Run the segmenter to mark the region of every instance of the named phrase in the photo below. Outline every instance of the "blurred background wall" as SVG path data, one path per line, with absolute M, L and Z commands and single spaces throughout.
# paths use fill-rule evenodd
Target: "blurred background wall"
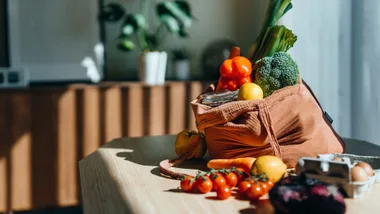
M 192 75 L 197 76 L 201 75 L 200 58 L 202 52 L 207 45 L 216 40 L 227 39 L 234 41 L 242 48 L 242 53 L 247 54 L 248 48 L 253 42 L 260 29 L 260 26 L 264 18 L 265 10 L 268 4 L 267 0 L 240 0 L 236 1 L 226 0 L 190 0 L 189 2 L 192 8 L 194 15 L 197 19 L 194 24 L 189 30 L 190 38 L 185 40 L 175 38 L 170 34 L 161 47 L 165 50 L 170 50 L 174 48 L 183 47 L 187 48 L 192 53 L 191 69 Z M 138 52 L 126 53 L 121 53 L 116 47 L 116 42 L 115 38 L 118 36 L 120 24 L 106 24 L 107 40 L 107 52 L 109 71 L 109 77 L 113 79 L 128 78 L 132 78 L 136 76 L 136 60 Z M 139 11 L 139 1 L 135 0 L 105 0 L 105 3 L 116 2 L 123 4 L 128 12 L 135 12 Z M 149 23 L 154 24 L 154 19 L 155 15 L 152 15 Z M 151 7 L 151 13 L 154 14 L 154 7 Z M 153 0 L 152 2 L 160 2 L 160 0 Z
M 351 31 L 352 27 L 351 0 L 337 0 L 333 1 L 327 0 L 311 1 L 297 0 L 293 0 L 294 8 L 280 21 L 293 30 L 298 37 L 298 41 L 290 52 L 299 65 L 301 74 L 303 78 L 311 87 L 325 109 L 334 120 L 333 125 L 340 134 L 344 136 L 351 137 L 351 87 L 351 58 L 352 40 Z
M 370 0 L 360 1 L 352 0 L 352 37 L 351 80 L 351 103 L 352 109 L 351 113 L 352 117 L 351 123 L 352 127 L 352 136 L 356 138 L 363 139 L 380 144 L 380 87 L 379 83 L 380 79 L 380 43 L 379 39 L 380 25 L 380 1 L 376 0 Z

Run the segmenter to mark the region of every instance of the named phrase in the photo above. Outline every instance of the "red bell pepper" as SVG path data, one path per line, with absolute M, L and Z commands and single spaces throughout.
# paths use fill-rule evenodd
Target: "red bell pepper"
M 224 61 L 220 68 L 220 73 L 221 77 L 219 79 L 216 91 L 227 89 L 227 90 L 234 91 L 240 88 L 243 84 L 248 82 L 252 82 L 251 74 L 252 72 L 252 65 L 250 61 L 246 58 L 240 55 L 240 48 L 234 47 L 231 51 L 230 55 L 228 59 Z

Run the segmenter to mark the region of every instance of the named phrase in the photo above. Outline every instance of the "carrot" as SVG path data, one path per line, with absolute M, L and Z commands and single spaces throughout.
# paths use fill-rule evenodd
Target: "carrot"
M 250 171 L 252 166 L 256 159 L 257 158 L 248 157 L 244 157 L 246 158 L 225 159 L 215 159 L 211 160 L 207 163 L 207 167 L 211 169 L 215 169 L 230 168 L 234 167 L 243 169 L 245 172 L 250 174 Z
M 240 56 L 240 48 L 236 46 L 232 48 L 230 52 L 229 59 L 233 59 L 235 57 Z

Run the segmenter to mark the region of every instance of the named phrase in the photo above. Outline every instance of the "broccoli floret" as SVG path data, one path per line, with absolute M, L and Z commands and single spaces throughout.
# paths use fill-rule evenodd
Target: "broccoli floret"
M 288 53 L 284 52 L 276 52 L 273 56 L 269 57 L 265 57 L 259 60 L 254 64 L 253 69 L 255 76 L 255 83 L 259 85 L 262 89 L 264 93 L 264 97 L 271 95 L 275 91 L 282 88 L 287 86 L 291 86 L 297 84 L 299 79 L 299 69 L 297 64 L 291 57 Z

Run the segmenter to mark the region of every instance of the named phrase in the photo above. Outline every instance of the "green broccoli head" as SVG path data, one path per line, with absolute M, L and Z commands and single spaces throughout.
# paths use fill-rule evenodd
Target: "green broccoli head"
M 273 56 L 269 57 L 265 57 L 259 60 L 254 64 L 253 69 L 255 76 L 255 83 L 259 85 L 262 89 L 264 93 L 264 97 L 271 95 L 275 91 L 282 88 L 287 86 L 291 86 L 297 84 L 299 79 L 299 71 L 297 63 L 293 60 L 289 54 L 285 52 L 276 52 Z

